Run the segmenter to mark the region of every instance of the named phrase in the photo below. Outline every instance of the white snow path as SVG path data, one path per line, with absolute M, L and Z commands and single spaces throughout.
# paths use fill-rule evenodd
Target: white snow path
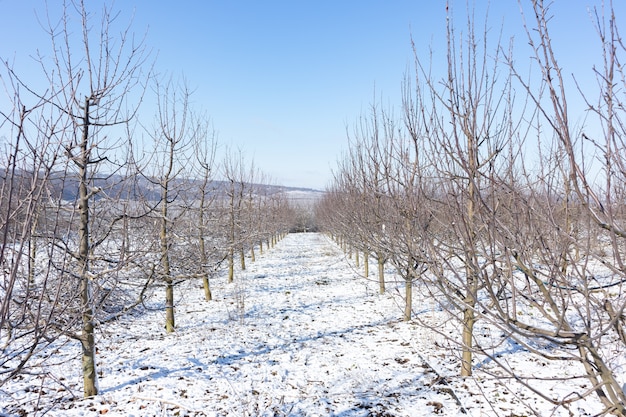
M 417 354 L 414 326 L 398 321 L 402 313 L 392 295 L 378 295 L 376 277 L 368 281 L 352 270 L 341 251 L 322 234 L 289 234 L 274 248 L 261 255 L 243 271 L 237 271 L 234 283 L 227 284 L 223 275 L 211 285 L 216 301 L 206 302 L 198 281 L 176 287 L 176 333 L 167 335 L 164 331 L 162 310 L 128 317 L 104 326 L 97 340 L 100 395 L 90 399 L 71 400 L 66 390 L 52 385 L 39 400 L 40 407 L 50 416 L 106 415 L 111 416 L 172 416 L 176 415 L 225 416 L 428 416 L 438 411 L 445 416 L 462 415 L 456 402 L 446 391 L 430 385 L 436 378 Z M 77 397 L 82 393 L 77 344 L 67 344 L 56 354 L 69 356 L 71 360 L 50 371 L 66 380 L 65 384 Z M 32 392 L 18 391 L 8 392 L 13 403 L 0 410 L 11 415 L 21 409 L 34 416 Z M 160 302 L 161 293 L 157 291 L 154 302 Z M 23 380 L 31 385 L 41 382 Z

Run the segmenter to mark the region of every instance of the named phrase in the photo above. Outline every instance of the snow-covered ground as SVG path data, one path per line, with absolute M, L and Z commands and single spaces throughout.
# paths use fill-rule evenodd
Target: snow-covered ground
M 458 378 L 458 358 L 444 338 L 414 322 L 402 323 L 402 302 L 392 284 L 387 294 L 379 295 L 374 270 L 369 280 L 359 275 L 354 264 L 324 234 L 291 234 L 237 274 L 235 283 L 227 284 L 223 275 L 213 281 L 214 302 L 204 301 L 200 282 L 177 286 L 176 333 L 167 335 L 164 330 L 164 313 L 160 308 L 125 317 L 99 329 L 97 342 L 100 396 L 88 399 L 81 399 L 80 349 L 77 343 L 64 343 L 51 350 L 45 375 L 23 375 L 0 389 L 0 415 L 93 416 L 373 416 L 464 416 L 587 415 L 583 408 L 559 409 L 514 385 L 511 380 L 489 376 L 489 363 L 480 364 L 473 378 Z M 506 362 L 537 374 L 550 371 L 551 364 L 532 358 L 520 349 L 506 347 Z M 419 298 L 418 290 L 414 307 L 422 319 L 439 320 L 434 302 Z M 162 305 L 160 290 L 150 302 L 155 306 Z M 546 393 L 560 388 L 555 384 L 538 387 Z M 591 401 L 575 407 L 597 406 Z

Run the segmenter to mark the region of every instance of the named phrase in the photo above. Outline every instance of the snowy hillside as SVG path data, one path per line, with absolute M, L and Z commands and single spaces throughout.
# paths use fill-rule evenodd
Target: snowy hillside
M 99 328 L 97 344 L 101 396 L 82 400 L 79 345 L 73 341 L 51 347 L 45 354 L 50 356 L 47 366 L 39 375 L 23 375 L 0 390 L 0 415 L 92 416 L 410 416 L 478 416 L 571 415 L 567 409 L 553 410 L 553 406 L 516 386 L 512 381 L 491 376 L 488 361 L 478 366 L 473 379 L 459 379 L 456 354 L 443 338 L 411 322 L 401 322 L 402 302 L 390 281 L 388 294 L 379 295 L 375 274 L 368 279 L 360 276 L 353 263 L 324 234 L 290 234 L 237 275 L 233 284 L 227 284 L 223 275 L 212 284 L 216 301 L 205 302 L 199 282 L 184 284 L 177 292 L 177 332 L 167 335 L 163 328 L 162 293 L 155 293 L 148 304 L 148 310 Z M 528 361 L 523 350 L 507 347 L 505 361 L 536 369 L 536 373 L 551 372 L 549 364 Z M 424 318 L 438 319 L 434 302 L 417 298 L 413 309 Z M 575 407 L 589 406 L 589 413 L 598 409 L 596 404 L 582 403 Z M 560 387 L 536 386 L 545 393 Z M 577 407 L 572 415 L 585 415 L 587 411 Z

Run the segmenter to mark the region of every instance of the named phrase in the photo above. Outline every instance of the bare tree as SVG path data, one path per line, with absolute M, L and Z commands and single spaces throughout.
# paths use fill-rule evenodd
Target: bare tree
M 48 97 L 34 97 L 22 89 L 21 81 L 7 63 L 0 77 L 5 91 L 14 107 L 0 110 L 0 130 L 6 134 L 0 155 L 2 168 L 0 172 L 0 264 L 2 268 L 0 283 L 0 339 L 2 346 L 0 357 L 0 386 L 23 370 L 31 360 L 42 342 L 57 335 L 59 331 L 45 321 L 46 315 L 62 314 L 62 307 L 56 303 L 51 311 L 45 300 L 49 293 L 54 294 L 56 288 L 51 282 L 47 286 L 45 280 L 37 281 L 36 260 L 38 230 L 46 223 L 44 206 L 51 193 L 50 178 L 63 149 L 54 139 L 65 120 L 59 112 L 54 112 L 55 118 L 51 119 L 46 105 Z M 25 102 L 33 102 L 29 108 Z M 51 271 L 41 271 L 43 275 Z
M 123 126 L 133 117 L 141 98 L 141 91 L 135 98 L 135 104 L 129 107 L 126 99 L 140 84 L 146 56 L 142 43 L 132 39 L 130 25 L 122 29 L 118 36 L 113 34 L 116 15 L 106 6 L 98 16 L 101 20 L 97 30 L 92 28 L 94 18 L 82 1 L 64 2 L 58 23 L 48 12 L 45 29 L 51 40 L 51 54 L 36 57 L 48 86 L 44 92 L 36 90 L 34 81 L 23 79 L 7 65 L 7 78 L 19 107 L 11 114 L 3 112 L 3 122 L 9 122 L 16 133 L 11 147 L 16 153 L 7 162 L 9 185 L 14 184 L 16 169 L 31 179 L 21 184 L 31 184 L 25 207 L 22 240 L 27 237 L 30 245 L 27 279 L 31 290 L 18 296 L 12 283 L 4 291 L 2 324 L 11 322 L 10 304 L 23 297 L 21 303 L 25 316 L 36 331 L 27 353 L 9 374 L 13 375 L 28 361 L 43 334 L 52 341 L 61 333 L 74 338 L 81 342 L 84 395 L 88 397 L 97 394 L 94 330 L 95 314 L 103 298 L 95 290 L 101 283 L 101 278 L 115 271 L 121 263 L 98 255 L 98 249 L 107 240 L 107 232 L 97 238 L 92 234 L 94 197 L 101 190 L 95 183 L 98 170 L 108 170 L 110 175 L 120 166 L 114 162 L 115 149 L 120 144 L 103 134 L 105 129 L 115 132 L 115 126 Z M 35 271 L 39 241 L 49 260 L 44 270 Z M 6 208 L 12 211 L 21 192 L 12 185 Z M 21 274 L 21 261 L 14 257 L 13 283 Z M 76 204 L 72 206 L 63 203 L 64 192 L 76 197 Z M 72 16 L 77 16 L 78 27 L 72 27 Z M 25 106 L 27 97 L 36 103 L 30 107 Z M 18 154 L 22 154 L 25 165 L 19 166 Z M 77 240 L 72 242 L 69 231 L 74 231 Z M 16 230 L 13 224 L 4 230 Z
M 618 85 L 624 85 L 624 72 L 616 63 L 625 47 L 620 39 L 612 4 L 601 11 L 595 9 L 594 17 L 601 44 L 604 68 L 593 68 L 599 79 L 597 103 L 587 97 L 586 102 L 604 130 L 598 135 L 576 133 L 570 120 L 571 87 L 564 77 L 549 30 L 550 9 L 542 0 L 532 1 L 530 15 L 534 17 L 531 22 L 524 22 L 535 65 L 541 73 L 538 87 L 525 79 L 513 62 L 509 61 L 518 81 L 527 94 L 535 112 L 534 125 L 544 141 L 546 136 L 554 141 L 549 161 L 554 161 L 556 169 L 545 172 L 540 176 L 543 189 L 557 195 L 562 202 L 556 205 L 554 196 L 545 194 L 535 201 L 543 204 L 544 227 L 540 235 L 545 237 L 532 257 L 513 254 L 514 264 L 543 296 L 548 308 L 540 310 L 547 323 L 543 327 L 508 317 L 509 325 L 517 334 L 548 338 L 569 358 L 582 364 L 591 387 L 584 395 L 594 391 L 605 407 L 604 413 L 626 416 L 626 397 L 606 345 L 624 345 L 622 313 L 626 305 L 620 291 L 612 292 L 609 288 L 621 288 L 625 282 L 622 256 L 623 240 L 626 236 L 623 217 L 618 214 L 623 208 L 623 193 L 624 167 L 623 118 L 622 100 L 616 89 Z M 604 187 L 590 179 L 594 163 L 589 156 L 589 144 L 600 156 Z M 604 274 L 594 267 L 595 261 L 602 265 Z M 538 256 L 542 259 L 541 267 L 535 267 Z
M 78 217 L 78 247 L 70 252 L 76 264 L 66 272 L 80 281 L 79 297 L 82 319 L 81 334 L 77 337 L 82 347 L 82 365 L 84 380 L 84 395 L 88 397 L 97 394 L 94 331 L 94 310 L 96 301 L 91 288 L 93 277 L 90 261 L 96 245 L 100 243 L 93 240 L 90 231 L 90 204 L 99 190 L 93 183 L 98 167 L 106 166 L 111 170 L 115 170 L 115 165 L 107 154 L 116 146 L 103 133 L 103 129 L 126 124 L 134 115 L 136 107 L 127 107 L 127 97 L 135 87 L 140 87 L 146 56 L 141 42 L 137 43 L 132 37 L 130 25 L 123 29 L 117 37 L 113 35 L 113 23 L 116 17 L 108 7 L 104 7 L 101 12 L 99 30 L 92 30 L 93 17 L 82 0 L 64 4 L 60 25 L 48 20 L 48 31 L 52 44 L 52 61 L 48 62 L 42 57 L 39 61 L 50 85 L 48 95 L 39 95 L 51 106 L 68 120 L 66 127 L 60 134 L 66 155 L 72 165 L 76 176 Z M 78 31 L 71 27 L 71 16 L 74 12 L 78 15 L 80 24 Z M 80 40 L 73 38 L 77 32 L 81 34 Z M 82 59 L 75 58 L 82 51 Z
M 197 122 L 200 126 L 198 130 L 195 145 L 199 168 L 200 179 L 198 192 L 200 199 L 198 206 L 198 241 L 200 257 L 200 272 L 202 279 L 205 298 L 208 302 L 213 299 L 209 279 L 211 272 L 214 268 L 210 268 L 209 263 L 208 249 L 206 245 L 207 233 L 212 232 L 207 225 L 207 217 L 211 208 L 211 204 L 216 197 L 216 193 L 210 189 L 211 179 L 214 174 L 215 156 L 217 143 L 215 131 L 209 125 L 207 120 L 200 119 Z
M 415 284 L 440 303 L 448 318 L 459 319 L 461 337 L 446 336 L 461 349 L 461 375 L 471 375 L 473 354 L 488 356 L 499 367 L 494 376 L 508 375 L 556 406 L 567 406 L 594 393 L 605 407 L 601 414 L 625 415 L 623 385 L 618 364 L 611 352 L 623 352 L 626 341 L 623 325 L 626 300 L 623 296 L 625 219 L 624 108 L 622 93 L 626 77 L 619 61 L 626 48 L 621 40 L 612 5 L 592 13 L 602 47 L 603 68 L 593 68 L 598 80 L 597 98 L 589 94 L 590 87 L 565 80 L 549 31 L 550 10 L 541 0 L 527 2 L 519 2 L 523 14 L 527 6 L 532 23 L 525 22 L 534 67 L 539 69 L 539 77 L 524 76 L 499 36 L 491 48 L 487 25 L 477 30 L 472 10 L 467 13 L 466 34 L 458 36 L 449 8 L 447 32 L 446 76 L 436 78 L 427 62 L 434 56 L 421 56 L 416 49 L 416 81 L 405 83 L 403 127 L 377 112 L 351 143 L 348 156 L 340 162 L 333 186 L 315 210 L 319 220 L 342 244 L 360 241 L 359 233 L 368 233 L 375 248 L 385 248 L 405 284 L 405 318 L 410 318 L 410 292 Z M 587 378 L 558 399 L 538 390 L 524 369 L 513 369 L 498 357 L 498 346 L 502 341 L 476 338 L 473 328 L 496 329 L 509 341 L 544 359 L 575 365 L 577 375 L 541 375 L 556 381 L 574 378 Z M 578 88 L 602 132 L 584 125 L 578 132 L 572 126 L 569 102 Z M 380 227 L 368 228 L 364 209 L 379 206 L 378 217 Z M 379 177 L 383 179 L 380 187 L 371 187 Z
M 244 197 L 247 193 L 247 189 L 251 186 L 250 178 L 242 152 L 235 154 L 227 152 L 222 166 L 224 178 L 226 182 L 226 208 L 228 220 L 227 230 L 228 238 L 228 282 L 233 282 L 234 278 L 234 261 L 235 253 L 238 252 L 240 256 L 241 268 L 245 269 L 244 247 L 245 243 L 244 214 Z
M 369 256 L 373 253 L 377 260 L 379 292 L 384 293 L 386 289 L 385 280 L 385 264 L 390 258 L 387 229 L 389 202 L 387 190 L 389 170 L 392 164 L 391 154 L 387 152 L 387 147 L 394 139 L 396 132 L 395 122 L 390 113 L 381 110 L 375 102 L 371 107 L 369 113 L 360 117 L 354 128 L 351 138 L 352 147 L 345 160 L 340 163 L 339 169 L 335 176 L 335 186 L 339 192 L 333 195 L 334 200 L 338 199 L 346 206 L 341 215 L 332 220 L 339 235 L 353 247 L 364 252 L 367 275 L 369 275 Z
M 165 328 L 168 333 L 175 331 L 175 307 L 174 290 L 176 275 L 172 267 L 171 257 L 175 243 L 171 232 L 176 220 L 184 215 L 187 207 L 180 202 L 186 191 L 183 187 L 185 177 L 191 175 L 182 161 L 191 157 L 192 146 L 200 127 L 192 121 L 190 105 L 190 91 L 185 82 L 180 85 L 170 79 L 165 82 L 155 81 L 154 91 L 157 99 L 158 108 L 154 126 L 148 132 L 155 146 L 154 153 L 143 164 L 147 179 L 157 185 L 160 193 L 158 205 L 160 279 L 165 283 Z M 190 271 L 183 271 L 183 276 L 187 276 Z
M 416 96 L 413 102 L 405 99 L 405 113 L 408 126 L 414 141 L 422 140 L 418 147 L 427 143 L 429 149 L 433 152 L 431 160 L 439 178 L 446 178 L 440 184 L 448 195 L 444 200 L 455 221 L 448 225 L 453 233 L 453 239 L 447 242 L 440 240 L 433 258 L 448 259 L 452 256 L 463 264 L 464 273 L 451 280 L 443 275 L 439 277 L 442 283 L 456 282 L 457 290 L 451 294 L 464 294 L 453 302 L 463 311 L 461 375 L 472 375 L 473 330 L 476 320 L 476 306 L 483 268 L 478 240 L 479 225 L 477 219 L 481 201 L 481 190 L 484 186 L 484 172 L 494 165 L 494 160 L 500 153 L 507 137 L 502 127 L 504 123 L 502 106 L 506 97 L 499 93 L 507 81 L 500 82 L 498 64 L 499 41 L 493 49 L 493 55 L 489 50 L 487 26 L 478 34 L 472 12 L 468 10 L 466 35 L 458 38 L 454 25 L 454 19 L 450 8 L 447 20 L 447 76 L 440 80 L 432 76 L 416 50 Z

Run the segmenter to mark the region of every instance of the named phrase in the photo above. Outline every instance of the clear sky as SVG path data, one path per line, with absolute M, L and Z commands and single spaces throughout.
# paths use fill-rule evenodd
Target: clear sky
M 411 35 L 420 53 L 426 54 L 431 46 L 440 59 L 445 57 L 446 2 L 442 0 L 185 0 L 173 1 L 148 0 L 118 0 L 113 7 L 121 11 L 120 21 L 127 22 L 134 13 L 133 27 L 138 36 L 147 33 L 146 43 L 153 51 L 158 72 L 185 76 L 194 89 L 194 105 L 211 116 L 221 144 L 241 149 L 249 160 L 279 184 L 323 189 L 331 179 L 331 171 L 347 146 L 347 132 L 376 97 L 393 106 L 400 106 L 402 79 L 413 62 Z M 49 43 L 35 16 L 45 16 L 45 0 L 0 0 L 0 59 L 16 62 L 16 67 L 28 72 L 34 50 L 49 48 Z M 563 65 L 575 68 L 582 66 L 589 68 L 593 47 L 598 45 L 586 8 L 599 2 L 590 0 L 556 0 L 553 9 L 553 33 Z M 503 24 L 504 38 L 516 35 L 516 43 L 524 44 L 518 3 L 514 0 L 492 0 L 489 25 L 497 32 Z M 456 18 L 464 18 L 466 0 L 450 0 Z M 60 8 L 61 0 L 48 0 L 48 9 Z M 476 0 L 478 18 L 486 1 Z M 100 1 L 88 1 L 95 12 L 100 10 Z M 617 5 L 622 18 L 626 22 L 625 6 Z M 523 63 L 529 57 L 520 55 L 517 60 Z

